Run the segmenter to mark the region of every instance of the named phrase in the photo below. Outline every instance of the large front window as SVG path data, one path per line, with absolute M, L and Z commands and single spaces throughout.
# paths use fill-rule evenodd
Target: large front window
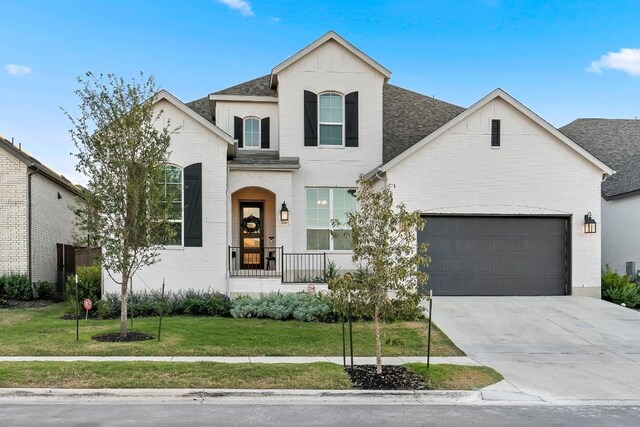
M 253 117 L 249 117 L 244 119 L 244 148 L 260 148 L 260 119 Z
M 334 93 L 324 93 L 319 96 L 319 146 L 343 146 L 343 122 L 344 118 L 343 111 L 343 99 L 342 95 Z
M 183 174 L 181 168 L 171 165 L 166 165 L 164 170 L 163 179 L 160 183 L 164 196 L 164 200 L 170 203 L 169 208 L 169 220 L 173 233 L 172 237 L 168 241 L 162 243 L 168 246 L 182 246 L 183 231 L 182 233 L 183 223 Z
M 307 188 L 306 192 L 307 208 L 307 250 L 351 250 L 350 232 L 346 224 L 346 213 L 355 210 L 356 206 L 355 192 L 346 188 Z M 340 226 L 332 226 L 332 219 L 339 220 Z

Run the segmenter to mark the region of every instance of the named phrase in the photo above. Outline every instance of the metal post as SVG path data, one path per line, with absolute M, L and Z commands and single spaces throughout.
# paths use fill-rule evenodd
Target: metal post
M 349 325 L 350 347 L 350 355 L 351 367 L 352 369 L 354 365 L 353 352 L 353 343 L 352 326 L 352 322 L 351 301 L 351 296 L 349 293 L 348 298 L 348 316 Z
M 429 319 L 428 328 L 428 332 L 427 353 L 427 370 L 429 369 L 430 365 L 430 355 L 431 337 L 431 333 L 432 327 L 431 329 L 432 321 L 432 290 L 430 290 L 429 293 L 429 314 L 428 321 Z
M 345 317 L 343 313 L 342 318 L 342 333 L 343 353 L 343 367 L 346 367 L 346 345 L 345 326 Z
M 132 278 L 131 276 L 130 281 L 129 301 L 130 311 L 131 328 L 132 330 L 134 326 L 133 315 L 133 293 L 132 282 Z
M 159 319 L 158 332 L 158 341 L 160 341 L 161 335 L 162 320 L 162 316 L 164 308 L 164 298 L 165 284 L 165 280 L 163 277 L 163 282 L 162 287 L 160 305 Z
M 75 293 L 76 299 L 75 297 L 76 309 L 76 341 L 79 341 L 79 306 L 78 285 L 78 276 L 76 273 L 75 278 Z

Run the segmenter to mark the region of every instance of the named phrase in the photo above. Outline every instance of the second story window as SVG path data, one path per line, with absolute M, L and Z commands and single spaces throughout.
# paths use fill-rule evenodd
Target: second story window
M 343 99 L 342 95 L 335 93 L 324 93 L 319 96 L 319 146 L 343 146 L 343 123 L 344 119 L 343 106 Z
M 243 134 L 244 146 L 247 148 L 260 148 L 260 140 L 261 142 L 260 133 L 260 119 L 253 117 L 248 117 L 244 119 L 244 130 Z

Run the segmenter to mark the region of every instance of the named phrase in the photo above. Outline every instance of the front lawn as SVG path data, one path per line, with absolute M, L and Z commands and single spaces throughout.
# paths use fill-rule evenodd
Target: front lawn
M 435 390 L 476 390 L 495 383 L 503 379 L 502 375 L 488 367 L 450 365 L 444 364 L 432 365 L 427 370 L 427 365 L 423 363 L 411 363 L 404 366 L 422 376 L 427 384 L 428 389 Z
M 167 317 L 163 319 L 162 340 L 128 343 L 108 343 L 96 342 L 91 339 L 92 335 L 119 331 L 119 320 L 89 320 L 80 322 L 80 341 L 76 342 L 75 321 L 59 319 L 68 311 L 68 304 L 60 303 L 41 308 L 29 309 L 0 309 L 0 356 L 77 356 L 84 355 L 107 356 L 338 356 L 342 354 L 341 324 L 212 317 Z M 403 322 L 383 325 L 382 339 L 384 356 L 417 356 L 426 354 L 426 324 L 419 322 Z M 353 324 L 354 356 L 371 356 L 375 355 L 373 323 L 359 322 Z M 464 355 L 437 327 L 432 329 L 432 356 L 457 356 Z M 158 318 L 134 318 L 135 330 L 157 335 Z

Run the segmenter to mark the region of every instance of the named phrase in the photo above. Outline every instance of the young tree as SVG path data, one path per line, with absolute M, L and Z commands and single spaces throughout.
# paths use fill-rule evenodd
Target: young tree
M 345 302 L 351 300 L 357 314 L 372 317 L 375 323 L 375 338 L 377 373 L 382 374 L 382 350 L 380 328 L 381 320 L 397 316 L 399 310 L 417 310 L 424 296 L 419 292 L 418 286 L 425 284 L 428 277 L 420 268 L 428 265 L 430 260 L 425 254 L 427 248 L 425 244 L 417 244 L 417 232 L 423 228 L 424 222 L 419 211 L 408 212 L 406 206 L 402 203 L 394 207 L 391 187 L 388 185 L 379 190 L 375 190 L 371 181 L 360 176 L 356 195 L 357 210 L 346 214 L 346 225 L 350 228 L 353 251 L 353 262 L 361 268 L 356 274 L 346 274 L 330 282 L 332 297 L 337 303 L 339 312 L 347 309 Z
M 171 238 L 172 230 L 168 221 L 171 198 L 159 184 L 164 181 L 171 132 L 161 119 L 162 112 L 154 110 L 153 100 L 157 91 L 153 77 L 146 78 L 140 73 L 140 80 L 126 81 L 111 74 L 97 76 L 89 72 L 84 79 L 77 78 L 81 87 L 75 92 L 79 98 L 79 112 L 77 118 L 65 111 L 72 124 L 71 137 L 78 151 L 76 170 L 88 178 L 84 201 L 76 212 L 81 229 L 90 235 L 92 243 L 102 248 L 100 262 L 113 281 L 121 285 L 121 317 L 120 336 L 127 337 L 127 306 L 129 281 L 140 267 L 147 266 L 159 261 L 158 252 L 162 243 Z

